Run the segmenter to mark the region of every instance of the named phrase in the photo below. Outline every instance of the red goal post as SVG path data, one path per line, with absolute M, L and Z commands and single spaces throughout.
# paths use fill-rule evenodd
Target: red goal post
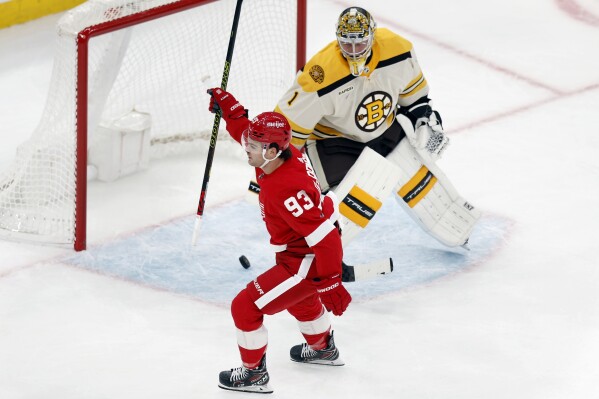
M 219 86 L 235 4 L 234 0 L 89 0 L 66 14 L 59 20 L 57 45 L 53 73 L 46 106 L 38 127 L 29 140 L 18 148 L 16 159 L 7 171 L 0 171 L 0 237 L 73 245 L 76 251 L 86 249 L 87 185 L 88 153 L 92 147 L 97 126 L 117 125 L 132 114 L 147 116 L 151 123 L 151 142 L 158 144 L 208 138 L 213 116 L 206 111 L 208 98 L 205 94 L 205 84 Z M 271 109 L 305 62 L 306 39 L 306 0 L 244 0 L 229 86 L 244 102 L 252 111 Z

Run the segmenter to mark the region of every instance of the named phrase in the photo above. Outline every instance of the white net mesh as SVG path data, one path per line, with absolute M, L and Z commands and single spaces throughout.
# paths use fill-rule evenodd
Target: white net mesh
M 206 88 L 220 86 L 235 7 L 235 0 L 220 0 L 95 37 L 90 40 L 88 62 L 88 134 L 90 146 L 94 144 L 94 130 L 100 122 L 116 120 L 133 111 L 151 114 L 151 131 L 152 155 L 158 156 L 190 149 L 210 136 L 214 116 L 207 111 L 208 99 Z M 194 0 L 89 0 L 80 6 L 66 13 L 59 22 L 56 54 L 47 103 L 39 124 L 29 140 L 20 146 L 14 164 L 0 174 L 0 235 L 48 242 L 73 243 L 75 225 L 77 124 L 76 120 L 77 68 L 77 36 L 84 28 L 164 6 L 183 3 L 190 4 Z M 242 9 L 228 87 L 252 114 L 273 109 L 279 97 L 290 84 L 295 73 L 296 25 L 297 11 L 296 0 L 245 0 Z M 226 138 L 228 134 L 219 134 L 219 139 Z

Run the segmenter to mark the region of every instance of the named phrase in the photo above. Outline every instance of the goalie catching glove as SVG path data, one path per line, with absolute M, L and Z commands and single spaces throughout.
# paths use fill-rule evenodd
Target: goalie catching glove
M 428 97 L 424 97 L 408 108 L 400 108 L 398 116 L 398 121 L 404 130 L 408 139 L 413 147 L 421 153 L 428 155 L 434 161 L 438 160 L 449 144 L 449 138 L 445 135 L 440 114 L 432 109 L 431 102 Z
M 327 310 L 337 316 L 341 316 L 347 308 L 352 299 L 350 294 L 345 288 L 342 283 L 340 276 L 336 276 L 322 281 L 315 281 L 317 287 L 317 291 L 320 297 L 322 303 Z
M 232 119 L 237 119 L 243 116 L 247 117 L 248 114 L 246 109 L 238 102 L 232 94 L 219 88 L 207 89 L 207 91 L 210 96 L 209 111 L 215 113 L 221 110 L 221 115 L 226 122 Z

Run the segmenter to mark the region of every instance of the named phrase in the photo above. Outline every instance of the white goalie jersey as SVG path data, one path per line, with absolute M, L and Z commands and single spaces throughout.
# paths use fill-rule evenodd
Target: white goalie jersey
M 276 111 L 282 113 L 289 120 L 293 133 L 292 143 L 298 148 L 307 145 L 306 149 L 322 187 L 333 190 L 341 200 L 340 208 L 344 245 L 353 239 L 372 219 L 387 196 L 393 193 L 406 212 L 428 233 L 447 246 L 465 246 L 474 226 L 482 214 L 467 201 L 461 197 L 450 181 L 436 165 L 426 148 L 417 147 L 411 140 L 400 140 L 387 156 L 357 145 L 360 155 L 352 166 L 346 170 L 348 154 L 354 147 L 345 142 L 333 144 L 325 139 L 342 138 L 359 143 L 368 143 L 388 132 L 393 134 L 399 121 L 406 120 L 414 136 L 414 129 L 410 121 L 404 114 L 396 121 L 398 106 L 409 110 L 416 103 L 427 104 L 429 88 L 418 63 L 411 42 L 385 28 L 378 28 L 376 32 L 370 56 L 366 61 L 364 72 L 359 76 L 353 76 L 337 42 L 333 41 L 313 57 L 297 75 L 294 83 L 277 104 Z M 345 173 L 340 181 L 339 173 Z
M 293 144 L 297 147 L 303 146 L 307 140 L 341 137 L 364 143 L 382 135 L 394 121 L 397 106 L 408 106 L 428 94 L 428 85 L 421 71 L 409 41 L 386 29 L 378 28 L 376 34 L 371 54 L 366 65 L 369 71 L 358 77 L 353 76 L 337 45 L 337 41 L 333 41 L 313 57 L 297 75 L 294 84 L 283 96 L 277 105 L 276 110 L 286 116 L 290 123 L 293 131 Z M 352 114 L 353 118 L 345 117 Z

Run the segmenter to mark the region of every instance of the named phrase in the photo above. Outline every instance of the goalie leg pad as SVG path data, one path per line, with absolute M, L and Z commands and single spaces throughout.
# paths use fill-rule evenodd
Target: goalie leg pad
M 358 159 L 348 172 L 341 182 L 333 191 L 340 200 L 339 209 L 341 216 L 339 221 L 342 229 L 342 240 L 344 247 L 364 228 L 365 228 L 380 208 L 385 199 L 389 196 L 398 183 L 400 172 L 398 167 L 370 148 L 365 147 Z
M 446 175 L 429 159 L 424 159 L 410 144 L 408 140 L 402 140 L 398 147 L 386 157 L 400 169 L 400 177 L 396 189 L 397 199 L 404 209 L 422 228 L 439 241 L 449 247 L 465 245 L 472 230 L 481 215 L 480 211 L 460 196 Z

